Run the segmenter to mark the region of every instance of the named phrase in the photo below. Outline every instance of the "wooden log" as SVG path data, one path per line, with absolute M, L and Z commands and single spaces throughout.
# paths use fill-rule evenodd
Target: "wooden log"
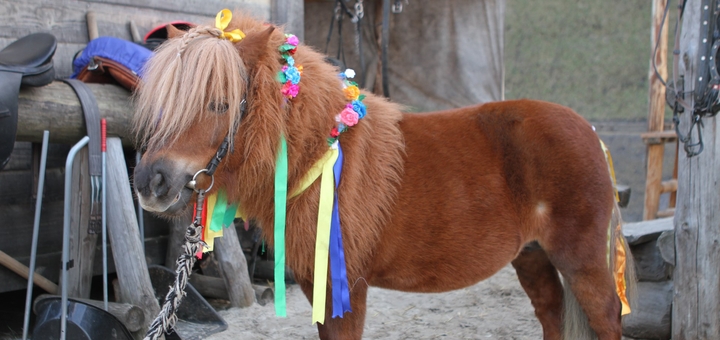
M 638 244 L 650 241 L 658 238 L 661 233 L 673 229 L 673 220 L 672 216 L 667 218 L 631 223 L 627 223 L 623 225 L 623 234 L 630 245 Z
M 228 291 L 225 282 L 222 278 L 199 274 L 193 274 L 190 278 L 189 282 L 201 295 L 207 298 L 220 299 L 229 300 Z M 252 284 L 252 285 L 257 303 L 263 306 L 268 302 L 273 301 L 274 297 L 274 292 L 270 287 Z
M 645 339 L 659 339 L 663 340 L 670 339 L 671 331 L 670 327 L 671 323 L 671 309 L 673 290 L 673 281 L 664 281 L 662 282 L 638 282 L 638 295 L 637 302 L 633 307 L 632 313 L 623 317 L 623 334 L 634 338 Z
M 93 268 L 98 235 L 96 231 L 90 230 L 91 198 L 91 188 L 88 164 L 89 160 L 88 149 L 84 148 L 77 155 L 73 163 L 72 185 L 77 188 L 72 197 L 71 203 L 69 259 L 74 263 L 68 271 L 68 297 L 89 298 L 93 273 Z M 96 208 L 100 208 L 99 203 Z
M 230 302 L 232 307 L 247 307 L 252 305 L 255 300 L 255 295 L 249 277 L 246 259 L 242 250 L 234 224 L 223 230 L 223 238 L 215 238 L 215 244 L 214 251 L 227 289 Z
M 136 332 L 141 329 L 145 322 L 145 317 L 141 308 L 131 304 L 123 303 L 109 302 L 107 311 L 115 317 L 131 332 Z M 95 300 L 78 298 L 71 298 L 68 300 L 71 300 L 94 306 L 104 310 L 104 302 Z M 36 305 L 42 300 L 50 298 L 60 298 L 56 295 L 43 294 L 36 298 L 33 304 L 33 309 L 37 314 Z
M 702 137 L 704 141 L 704 151 L 699 155 L 689 159 L 683 147 L 678 158 L 678 189 L 675 222 L 676 265 L 673 275 L 675 283 L 673 307 L 672 338 L 676 340 L 703 339 L 720 339 L 720 268 L 720 252 L 717 247 L 720 242 L 720 216 L 719 212 L 720 208 L 720 147 L 717 134 L 720 129 L 720 118 L 705 118 L 703 122 Z M 700 91 L 695 82 L 706 74 L 699 74 L 699 61 L 710 42 L 702 43 L 699 33 L 703 30 L 708 30 L 708 20 L 701 19 L 701 15 L 708 13 L 712 16 L 713 8 L 705 8 L 700 0 L 690 0 L 685 2 L 680 38 L 678 75 L 683 77 L 685 91 Z M 680 116 L 679 130 L 686 133 L 690 127 L 692 116 L 687 108 L 684 114 Z M 694 105 L 694 95 L 684 95 L 689 105 Z M 697 141 L 696 133 L 692 141 Z
M 660 252 L 661 256 L 668 265 L 675 266 L 675 234 L 674 230 L 670 231 L 666 231 L 661 234 L 657 241 L 657 245 Z
M 49 142 L 56 143 L 73 144 L 86 135 L 86 131 L 83 113 L 75 92 L 67 84 L 60 82 L 54 82 L 46 86 L 22 88 L 19 94 L 18 111 L 18 127 L 16 140 L 20 141 L 41 142 L 42 130 L 52 131 Z M 101 84 L 87 84 L 91 89 L 97 100 L 101 116 L 107 120 L 107 135 L 121 137 L 124 145 L 131 146 L 132 142 L 131 126 L 132 108 L 130 104 L 130 92 L 120 86 Z
M 0 264 L 11 270 L 26 279 L 30 278 L 29 277 L 29 268 L 5 253 L 0 250 Z M 33 273 L 33 282 L 41 288 L 50 293 L 56 294 L 59 291 L 58 286 L 44 277 L 37 273 Z
M 656 242 L 651 241 L 631 246 L 630 248 L 635 261 L 637 277 L 639 281 L 651 281 L 655 282 L 660 281 L 665 281 L 671 278 L 672 269 L 665 261 L 662 257 Z
M 149 322 L 153 320 L 160 310 L 150 279 L 139 233 L 139 229 L 133 203 L 129 180 L 120 139 L 116 137 L 107 137 L 107 208 L 107 219 L 109 238 L 113 248 L 114 261 L 119 283 L 122 300 L 119 302 L 126 302 L 140 307 L 143 311 L 146 323 L 139 333 L 144 333 L 149 326 Z
M 254 275 L 255 279 L 263 279 L 274 280 L 274 261 L 261 260 L 257 260 L 255 267 Z M 290 271 L 288 267 L 285 267 L 285 273 L 286 281 L 293 281 L 294 274 Z

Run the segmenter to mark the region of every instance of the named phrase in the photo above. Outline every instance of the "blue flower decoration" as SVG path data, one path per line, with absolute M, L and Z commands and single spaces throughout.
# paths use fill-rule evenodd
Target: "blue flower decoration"
M 358 113 L 358 115 L 359 119 L 363 119 L 366 114 L 366 108 L 365 104 L 358 100 L 354 100 L 353 102 L 352 100 L 352 107 L 354 111 Z
M 294 58 L 292 56 L 288 56 L 285 58 L 288 65 L 293 66 L 294 66 L 295 62 L 294 63 Z
M 284 73 L 287 79 L 288 80 L 293 84 L 298 84 L 300 80 L 300 74 L 298 69 L 294 66 L 291 66 L 287 68 Z

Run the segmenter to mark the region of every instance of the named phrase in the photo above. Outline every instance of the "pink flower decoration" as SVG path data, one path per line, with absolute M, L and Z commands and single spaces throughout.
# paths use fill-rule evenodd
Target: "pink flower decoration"
M 299 43 L 299 39 L 294 35 L 292 35 L 286 39 L 287 43 L 293 46 L 297 46 Z
M 341 122 L 348 126 L 354 126 L 358 121 L 359 117 L 358 113 L 349 108 L 345 108 L 340 114 Z
M 284 84 L 281 90 L 282 94 L 289 98 L 293 98 L 296 97 L 299 91 L 299 86 L 296 84 L 292 84 L 289 80 L 288 82 Z

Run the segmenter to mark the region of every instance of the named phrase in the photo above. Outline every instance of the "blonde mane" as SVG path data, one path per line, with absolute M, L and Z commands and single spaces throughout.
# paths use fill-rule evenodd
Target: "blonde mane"
M 155 149 L 167 144 L 171 144 L 190 126 L 218 110 L 226 110 L 229 121 L 229 135 L 233 134 L 240 119 L 240 109 L 247 82 L 247 71 L 233 44 L 227 40 L 216 38 L 222 33 L 219 29 L 207 26 L 199 26 L 192 29 L 180 38 L 169 40 L 160 47 L 146 65 L 139 91 L 134 99 L 136 107 L 134 122 L 134 128 L 139 146 Z

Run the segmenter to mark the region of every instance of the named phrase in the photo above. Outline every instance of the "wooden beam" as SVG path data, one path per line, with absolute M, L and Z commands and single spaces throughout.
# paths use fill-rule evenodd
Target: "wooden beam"
M 68 271 L 68 297 L 89 298 L 93 273 L 93 268 L 98 235 L 99 230 L 90 230 L 91 200 L 91 188 L 88 163 L 89 159 L 88 151 L 86 147 L 77 154 L 74 160 L 72 172 L 72 184 L 75 188 L 71 201 L 70 234 L 70 258 L 73 262 L 73 266 Z M 98 203 L 96 208 L 101 208 Z
M 650 65 L 648 74 L 649 84 L 649 98 L 648 129 L 650 133 L 663 131 L 664 127 L 665 97 L 665 88 L 658 75 L 667 80 L 667 65 L 666 61 L 667 51 L 667 26 L 662 23 L 665 0 L 652 0 L 651 52 Z M 656 219 L 660 196 L 660 186 L 662 179 L 662 168 L 664 152 L 664 144 L 649 144 L 647 151 L 647 172 L 644 202 L 643 220 Z M 657 73 L 654 71 L 657 66 Z
M 304 4 L 303 0 L 272 0 L 271 5 L 271 22 L 278 25 L 285 25 L 285 33 L 291 33 L 297 36 L 301 42 L 304 40 Z
M 718 248 L 720 241 L 720 213 L 720 171 L 720 143 L 716 134 L 720 129 L 720 118 L 705 118 L 702 136 L 705 143 L 703 152 L 697 156 L 689 158 L 682 147 L 679 155 L 677 204 L 674 223 L 675 227 L 676 265 L 674 272 L 674 294 L 672 316 L 672 339 L 677 340 L 704 339 L 720 339 L 720 268 L 720 252 Z M 701 42 L 700 33 L 707 29 L 708 20 L 700 19 L 704 13 L 711 13 L 715 9 L 705 7 L 700 0 L 688 0 L 685 5 L 680 36 L 678 80 L 683 75 L 685 91 L 703 91 L 695 87 L 698 78 L 705 75 L 697 73 L 700 58 L 711 41 Z M 692 112 L 685 108 L 685 113 L 680 116 L 680 131 L 688 131 L 692 117 Z M 694 106 L 694 94 L 684 95 L 684 100 Z
M 16 139 L 20 141 L 41 142 L 42 130 L 51 130 L 50 143 L 74 144 L 87 134 L 82 109 L 75 93 L 69 85 L 61 82 L 54 82 L 46 86 L 34 88 L 30 87 L 22 88 L 19 94 L 18 113 L 19 117 L 17 135 Z M 131 121 L 133 112 L 130 103 L 130 92 L 119 86 L 99 84 L 87 84 L 97 99 L 101 118 L 106 118 L 108 136 L 120 136 L 124 145 L 132 146 Z
M 118 277 L 122 300 L 119 302 L 126 302 L 140 307 L 143 311 L 146 323 L 139 333 L 144 333 L 152 320 L 156 317 L 160 310 L 150 279 L 139 231 L 127 170 L 120 139 L 115 137 L 107 137 L 107 208 L 107 220 L 109 239 L 113 247 L 113 256 Z

